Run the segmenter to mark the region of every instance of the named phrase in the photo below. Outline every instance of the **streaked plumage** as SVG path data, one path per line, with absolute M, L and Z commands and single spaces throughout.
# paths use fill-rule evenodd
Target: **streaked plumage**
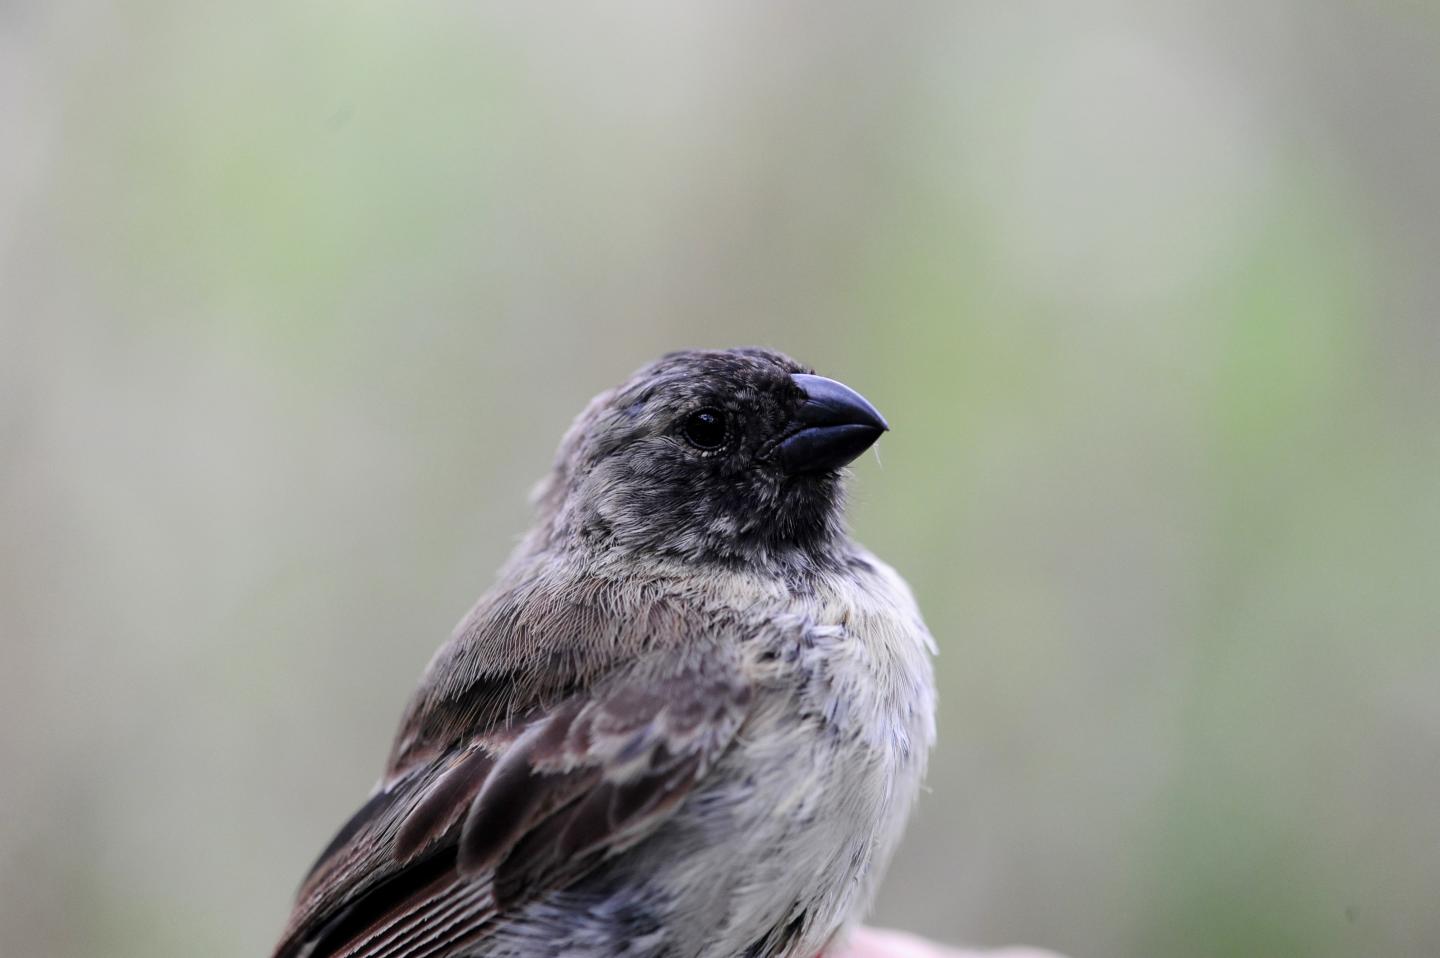
M 812 958 L 867 907 L 917 790 L 933 735 L 930 639 L 903 581 L 844 534 L 839 468 L 878 436 L 884 422 L 860 397 L 769 350 L 672 353 L 591 402 L 567 435 L 538 497 L 539 520 L 486 594 L 435 656 L 406 712 L 386 771 L 373 796 L 335 838 L 306 878 L 275 958 L 547 958 L 616 955 L 650 958 Z

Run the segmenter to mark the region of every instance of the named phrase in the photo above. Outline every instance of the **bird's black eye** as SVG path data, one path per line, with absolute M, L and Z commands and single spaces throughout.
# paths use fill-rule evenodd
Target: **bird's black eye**
M 723 414 L 713 409 L 702 409 L 690 414 L 685 420 L 683 426 L 683 435 L 689 443 L 697 448 L 705 450 L 713 450 L 724 444 L 727 434 L 726 423 Z

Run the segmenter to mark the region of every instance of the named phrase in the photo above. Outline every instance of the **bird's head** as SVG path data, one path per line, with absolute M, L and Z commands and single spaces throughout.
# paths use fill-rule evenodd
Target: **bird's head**
M 548 538 L 691 561 L 740 562 L 821 551 L 841 533 L 842 469 L 875 442 L 889 426 L 872 405 L 849 387 L 818 375 L 783 354 L 761 348 L 674 352 L 637 371 L 627 382 L 594 398 L 564 438 L 551 473 L 536 492 Z

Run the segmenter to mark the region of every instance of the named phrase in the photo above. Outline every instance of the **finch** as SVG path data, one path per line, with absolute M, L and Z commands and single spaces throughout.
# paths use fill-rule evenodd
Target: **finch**
M 897 842 L 921 781 L 934 734 L 933 642 L 901 577 L 850 538 L 843 520 L 844 469 L 889 427 L 859 393 L 774 351 L 750 348 L 669 353 L 591 401 L 569 430 L 535 495 L 536 521 L 487 591 L 435 655 L 405 711 L 384 773 L 369 799 L 341 829 L 305 878 L 274 958 L 579 958 L 816 958 L 864 914 Z

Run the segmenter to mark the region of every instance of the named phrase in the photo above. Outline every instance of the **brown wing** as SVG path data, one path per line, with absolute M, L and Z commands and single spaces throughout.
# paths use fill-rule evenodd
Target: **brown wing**
M 307 879 L 276 958 L 376 958 L 440 956 L 492 934 L 516 908 L 545 891 L 569 884 L 600 862 L 650 835 L 728 746 L 744 718 L 750 699 L 750 687 L 731 676 L 718 677 L 693 670 L 665 677 L 617 679 L 572 696 L 526 720 L 449 751 L 399 777 L 370 799 L 336 838 Z

